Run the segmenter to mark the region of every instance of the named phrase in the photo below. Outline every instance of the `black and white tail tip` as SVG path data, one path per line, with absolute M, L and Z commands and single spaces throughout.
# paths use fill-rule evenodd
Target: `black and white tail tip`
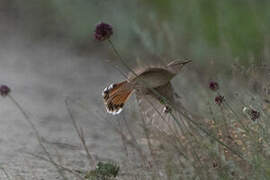
M 107 112 L 111 114 L 116 115 L 120 113 L 123 109 L 124 104 L 127 99 L 128 95 L 129 97 L 129 92 L 121 90 L 121 86 L 126 82 L 122 82 L 120 83 L 112 84 L 104 89 L 102 93 L 103 99 L 104 97 L 104 102 Z

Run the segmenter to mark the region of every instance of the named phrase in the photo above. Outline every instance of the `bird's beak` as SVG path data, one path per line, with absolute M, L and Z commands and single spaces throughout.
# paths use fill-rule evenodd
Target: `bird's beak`
M 186 60 L 181 63 L 182 64 L 184 65 L 189 63 L 193 61 L 190 60 Z

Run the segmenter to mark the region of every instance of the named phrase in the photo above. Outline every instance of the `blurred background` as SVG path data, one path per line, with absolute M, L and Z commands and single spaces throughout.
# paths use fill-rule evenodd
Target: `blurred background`
M 270 24 L 269 19 L 270 13 L 268 9 L 270 2 L 264 0 L 260 1 L 252 0 L 245 1 L 241 0 L 228 0 L 224 1 L 206 0 L 169 0 L 165 1 L 161 0 L 136 0 L 132 1 L 114 0 L 115 1 L 107 0 L 79 0 L 75 1 L 67 0 L 30 0 L 26 1 L 14 0 L 1 0 L 1 34 L 8 34 L 19 33 L 25 37 L 35 41 L 42 41 L 46 40 L 57 41 L 61 40 L 78 50 L 90 53 L 104 47 L 101 44 L 93 40 L 93 31 L 97 23 L 103 21 L 112 24 L 114 31 L 113 40 L 124 56 L 131 60 L 139 57 L 143 59 L 147 55 L 160 57 L 164 59 L 177 58 L 188 58 L 193 60 L 203 66 L 208 66 L 209 61 L 223 67 L 238 62 L 244 65 L 254 63 L 258 64 L 269 59 L 269 28 Z
M 203 96 L 209 97 L 205 89 L 210 79 L 218 80 L 223 90 L 228 89 L 230 95 L 235 90 L 240 91 L 242 87 L 249 87 L 256 92 L 260 93 L 263 88 L 262 84 L 268 83 L 269 76 L 261 75 L 261 67 L 269 66 L 270 50 L 270 1 L 264 0 L 228 0 L 224 1 L 210 0 L 75 0 L 0 0 L 0 83 L 6 84 L 11 87 L 13 96 L 33 117 L 35 123 L 48 144 L 57 149 L 68 163 L 77 167 L 84 167 L 83 161 L 85 157 L 66 110 L 64 103 L 66 97 L 84 100 L 91 114 L 75 106 L 74 112 L 86 130 L 85 135 L 91 152 L 101 157 L 119 160 L 124 156 L 119 135 L 114 132 L 110 123 L 100 120 L 100 116 L 106 116 L 101 93 L 104 87 L 123 78 L 119 72 L 107 60 L 117 59 L 106 42 L 97 42 L 93 36 L 96 24 L 102 21 L 111 24 L 114 32 L 112 39 L 116 47 L 131 67 L 135 67 L 140 63 L 145 64 L 176 59 L 189 59 L 193 61 L 173 83 L 186 105 L 197 113 L 202 108 L 208 100 L 201 100 Z M 12 168 L 7 170 L 17 174 L 28 173 L 29 169 L 46 174 L 50 171 L 42 165 L 35 159 L 31 159 L 22 152 L 42 153 L 30 128 L 22 119 L 22 115 L 11 102 L 6 99 L 1 101 L 1 109 L 0 142 L 1 146 L 0 157 L 3 166 Z M 129 103 L 123 113 L 135 111 L 133 105 L 129 108 Z M 250 87 L 245 85 L 251 76 L 253 80 Z M 75 157 L 74 149 L 80 153 Z M 45 179 L 50 179 L 47 175 L 43 175 Z M 231 81 L 232 77 L 237 80 Z M 25 161 L 29 161 L 26 166 Z

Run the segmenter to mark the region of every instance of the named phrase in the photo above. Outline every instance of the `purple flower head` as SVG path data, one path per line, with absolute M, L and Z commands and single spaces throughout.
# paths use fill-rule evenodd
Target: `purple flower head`
M 221 105 L 224 101 L 225 100 L 224 96 L 219 95 L 215 97 L 215 100 L 216 104 Z
M 219 88 L 219 84 L 217 82 L 213 81 L 212 80 L 209 84 L 209 88 L 214 91 L 217 91 Z
M 243 112 L 248 114 L 251 120 L 255 121 L 260 118 L 260 112 L 259 112 L 252 108 L 248 107 L 244 107 L 243 110 Z
M 5 85 L 1 85 L 0 88 L 0 95 L 3 97 L 7 96 L 10 92 L 11 91 L 9 87 Z
M 100 23 L 96 25 L 95 33 L 94 35 L 96 40 L 103 41 L 109 39 L 112 34 L 113 34 L 113 30 L 111 25 L 103 22 Z
M 257 111 L 253 109 L 251 109 L 250 113 L 250 117 L 253 121 L 257 120 L 260 116 L 260 112 Z

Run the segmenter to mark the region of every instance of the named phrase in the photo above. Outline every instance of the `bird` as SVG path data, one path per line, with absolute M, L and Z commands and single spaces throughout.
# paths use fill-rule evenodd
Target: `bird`
M 149 97 L 148 104 L 153 100 L 158 102 L 152 102 L 152 103 L 156 104 L 160 104 L 163 108 L 163 112 L 166 113 L 170 111 L 168 104 L 164 103 L 160 97 L 163 97 L 170 102 L 174 102 L 174 95 L 176 95 L 174 92 L 170 81 L 177 75 L 181 72 L 182 68 L 187 64 L 191 62 L 191 60 L 183 60 L 185 61 L 178 60 L 174 60 L 164 66 L 151 67 L 143 68 L 136 70 L 132 73 L 128 75 L 127 79 L 121 82 L 112 84 L 107 87 L 105 87 L 102 93 L 104 100 L 104 102 L 107 112 L 111 114 L 116 115 L 122 111 L 125 104 L 133 92 L 136 92 L 136 97 L 142 110 L 146 110 L 145 106 L 144 101 L 147 101 L 147 97 Z

